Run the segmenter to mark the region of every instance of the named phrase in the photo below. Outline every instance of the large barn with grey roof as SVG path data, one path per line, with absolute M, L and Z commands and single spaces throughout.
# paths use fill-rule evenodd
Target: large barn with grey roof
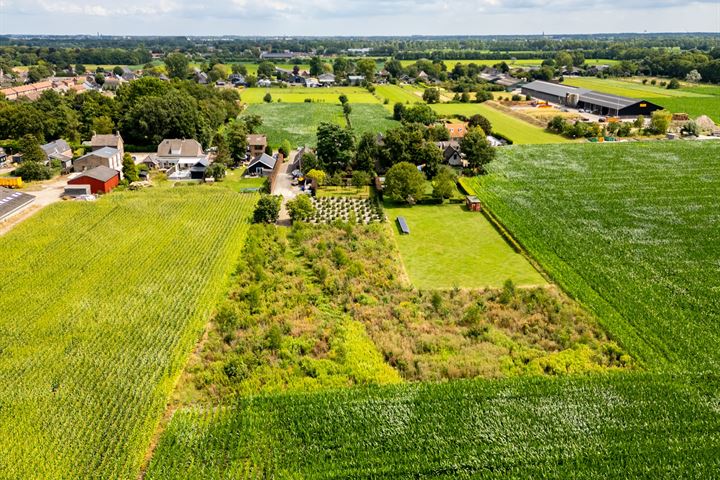
M 522 93 L 536 99 L 543 100 L 554 103 L 587 110 L 598 115 L 626 117 L 635 117 L 639 115 L 648 115 L 656 110 L 662 109 L 663 107 L 644 100 L 608 94 L 571 86 L 542 81 L 534 81 L 522 86 Z

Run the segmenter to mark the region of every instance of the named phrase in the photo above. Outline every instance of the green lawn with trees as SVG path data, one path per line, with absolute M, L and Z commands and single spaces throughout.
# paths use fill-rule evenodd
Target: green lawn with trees
M 244 88 L 240 93 L 242 101 L 249 104 L 263 103 L 263 99 L 266 94 L 270 92 L 273 102 L 290 103 L 306 103 L 309 99 L 313 102 L 322 103 L 339 104 L 338 96 L 342 95 L 346 95 L 350 103 L 354 104 L 359 103 L 379 103 L 378 99 L 366 89 L 358 87 L 345 87 L 315 88 L 297 87 L 296 86 L 284 88 Z
M 394 232 L 403 263 L 412 282 L 417 288 L 500 288 L 508 278 L 518 285 L 546 285 L 546 281 L 524 256 L 515 252 L 481 213 L 468 211 L 463 205 L 417 205 L 410 207 L 397 206 L 386 203 L 386 212 Z M 397 216 L 402 216 L 407 220 L 411 233 L 407 235 L 401 235 L 394 223 Z
M 244 113 L 261 115 L 263 122 L 258 131 L 267 135 L 269 143 L 274 147 L 280 146 L 284 140 L 288 140 L 293 147 L 315 145 L 317 141 L 316 135 L 318 126 L 324 122 L 334 123 L 345 127 L 346 121 L 338 100 L 337 104 L 321 103 L 289 103 L 251 104 Z M 393 120 L 387 110 L 378 104 L 351 104 L 352 110 L 350 117 L 354 134 L 359 136 L 367 132 L 376 133 L 383 132 L 400 124 Z

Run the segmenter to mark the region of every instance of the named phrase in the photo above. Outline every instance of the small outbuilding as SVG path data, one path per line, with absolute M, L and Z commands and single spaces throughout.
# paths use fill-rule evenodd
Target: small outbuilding
M 120 177 L 118 171 L 108 167 L 102 166 L 98 166 L 82 173 L 76 177 L 68 181 L 68 185 L 89 185 L 91 193 L 95 194 L 100 193 L 110 193 L 119 183 Z
M 478 197 L 469 195 L 467 196 L 466 197 L 466 205 L 470 211 L 473 211 L 478 212 L 482 211 L 482 205 Z
M 246 172 L 251 175 L 269 176 L 272 172 L 278 159 L 264 153 L 255 158 L 248 166 Z

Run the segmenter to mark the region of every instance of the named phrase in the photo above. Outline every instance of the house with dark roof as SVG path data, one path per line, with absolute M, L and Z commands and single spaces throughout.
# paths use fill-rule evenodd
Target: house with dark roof
M 35 196 L 26 193 L 18 192 L 5 188 L 0 187 L 0 221 L 11 215 L 23 209 L 35 200 Z
M 467 164 L 463 157 L 461 151 L 459 142 L 455 140 L 446 141 L 436 142 L 436 146 L 442 151 L 443 158 L 443 162 L 453 167 L 463 167 Z
M 65 172 L 72 170 L 72 155 L 73 157 L 72 149 L 66 141 L 62 139 L 59 139 L 41 146 L 41 148 L 45 154 L 48 164 L 54 160 L 60 161 L 62 167 Z
M 99 166 L 84 172 L 68 181 L 68 185 L 89 185 L 91 193 L 95 194 L 100 193 L 109 193 L 119 184 L 120 178 L 120 174 L 117 170 L 104 166 Z
M 521 87 L 522 93 L 531 97 L 574 108 L 584 109 L 599 115 L 627 117 L 635 117 L 639 115 L 649 116 L 652 112 L 664 108 L 642 99 L 624 97 L 561 84 L 536 80 Z
M 277 160 L 276 158 L 265 153 L 263 153 L 252 160 L 246 169 L 246 173 L 251 175 L 268 176 L 270 175 L 275 167 Z

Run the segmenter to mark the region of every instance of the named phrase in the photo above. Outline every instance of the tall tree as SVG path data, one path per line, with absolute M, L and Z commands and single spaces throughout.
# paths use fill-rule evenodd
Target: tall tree
M 319 56 L 315 56 L 311 58 L 309 66 L 310 66 L 309 71 L 310 75 L 317 76 L 323 73 L 324 66 L 322 60 Z
M 353 164 L 353 170 L 357 171 L 374 172 L 375 170 L 375 165 L 379 155 L 379 152 L 376 138 L 374 134 L 370 132 L 366 132 L 361 137 L 358 143 Z
M 165 58 L 165 64 L 169 78 L 174 78 L 183 79 L 187 78 L 189 70 L 189 60 L 187 56 L 179 52 L 174 52 L 169 54 Z
M 132 157 L 129 153 L 124 153 L 123 158 L 122 169 L 124 178 L 130 182 L 135 182 L 139 180 L 138 169 Z
M 43 150 L 41 149 L 40 144 L 36 136 L 28 134 L 25 134 L 21 139 L 19 143 L 20 149 L 23 155 L 23 162 L 29 162 L 44 163 L 47 159 Z
M 475 127 L 468 130 L 460 143 L 461 150 L 465 156 L 470 168 L 479 173 L 485 173 L 485 166 L 495 158 L 496 151 L 489 143 L 483 130 L 479 127 Z
M 384 194 L 392 199 L 413 204 L 424 192 L 425 186 L 425 177 L 413 164 L 406 162 L 400 162 L 389 169 L 386 175 Z
M 245 160 L 248 145 L 247 140 L 247 130 L 246 125 L 244 122 L 236 120 L 228 125 L 226 130 L 227 140 L 230 155 L 235 164 Z
M 331 175 L 338 171 L 343 171 L 347 169 L 353 159 L 354 137 L 350 131 L 339 126 L 339 125 L 323 122 L 318 126 L 317 133 L 317 156 L 323 167 L 323 169 Z

